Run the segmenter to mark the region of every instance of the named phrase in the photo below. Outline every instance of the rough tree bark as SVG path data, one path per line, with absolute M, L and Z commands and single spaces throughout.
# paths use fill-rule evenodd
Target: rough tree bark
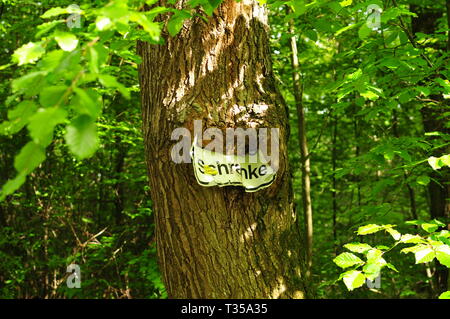
M 154 204 L 158 253 L 160 267 L 169 297 L 174 298 L 301 298 L 307 296 L 303 271 L 301 236 L 294 211 L 287 152 L 288 125 L 285 104 L 275 85 L 271 65 L 266 11 L 254 1 L 244 0 L 238 3 L 233 0 L 226 0 L 206 22 L 200 18 L 186 20 L 181 32 L 175 37 L 167 37 L 164 45 L 137 44 L 143 60 L 139 70 L 142 100 L 143 126 L 152 199 Z M 177 142 L 170 139 L 172 130 L 178 127 L 186 127 L 192 131 L 195 119 L 203 120 L 203 127 L 217 127 L 223 129 L 227 127 L 280 127 L 280 167 L 275 181 L 269 188 L 248 194 L 240 187 L 202 187 L 197 184 L 191 164 L 175 164 L 170 157 L 171 147 Z

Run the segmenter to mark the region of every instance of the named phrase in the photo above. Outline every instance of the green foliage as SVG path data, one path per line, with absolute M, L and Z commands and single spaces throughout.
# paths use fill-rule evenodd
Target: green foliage
M 345 252 L 341 254 L 333 260 L 335 264 L 342 268 L 354 267 L 354 269 L 341 274 L 340 279 L 342 279 L 349 291 L 362 286 L 366 279 L 372 281 L 380 275 L 382 269 L 386 267 L 398 272 L 394 266 L 386 261 L 383 257 L 399 245 L 408 244 L 415 244 L 399 250 L 403 254 L 413 253 L 415 257 L 415 264 L 431 263 L 435 258 L 443 265 L 450 268 L 450 248 L 449 243 L 450 233 L 447 229 L 438 231 L 439 227 L 446 226 L 442 222 L 435 220 L 429 222 L 425 222 L 420 220 L 406 222 L 410 225 L 420 225 L 426 231 L 427 235 L 409 234 L 402 234 L 394 229 L 394 225 L 368 225 L 360 227 L 357 231 L 357 235 L 366 235 L 373 234 L 384 229 L 391 234 L 395 241 L 393 245 L 381 249 L 372 248 L 369 244 L 351 243 L 343 246 L 353 252 L 363 254 L 366 258 L 366 262 L 362 261 L 359 257 L 351 253 Z M 439 298 L 447 296 L 443 294 Z
M 0 142 L 2 146 L 0 157 L 0 246 L 0 297 L 5 298 L 163 298 L 167 296 L 159 274 L 154 244 L 154 224 L 145 171 L 143 142 L 141 134 L 140 101 L 138 90 L 137 63 L 141 60 L 135 53 L 136 39 L 159 42 L 161 25 L 152 21 L 157 17 L 139 12 L 140 4 L 122 1 L 83 2 L 78 9 L 68 1 L 44 1 L 35 5 L 13 4 L 1 9 L 5 23 L 0 25 L 4 51 L 0 53 L 2 80 L 0 87 L 0 119 Z M 82 289 L 71 289 L 66 286 L 67 266 L 72 263 L 80 265 L 82 274 Z M 69 27 L 65 20 L 74 14 L 80 14 L 80 27 Z M 108 28 L 97 28 L 99 16 L 110 19 Z
M 154 1 L 81 1 L 78 7 L 70 5 L 74 2 L 45 0 L 35 4 L 10 2 L 2 9 L 0 71 L 3 80 L 0 84 L 0 137 L 2 148 L 0 156 L 0 297 L 157 298 L 166 296 L 156 263 L 155 240 L 153 215 L 146 182 L 141 126 L 137 67 L 141 60 L 134 50 L 138 40 L 162 45 L 166 36 L 183 36 L 183 26 L 188 19 L 200 17 L 206 23 L 214 18 L 221 1 L 191 0 L 183 8 L 174 0 L 162 7 Z M 260 0 L 270 11 L 272 55 L 276 80 L 290 111 L 291 134 L 289 149 L 297 208 L 301 207 L 300 161 L 296 105 L 293 94 L 290 43 L 292 34 L 297 37 L 303 98 L 310 152 L 315 238 L 312 285 L 317 288 L 317 296 L 324 298 L 383 298 L 438 297 L 429 292 L 434 280 L 426 275 L 427 266 L 436 274 L 440 266 L 448 267 L 450 239 L 443 226 L 447 221 L 431 214 L 431 196 L 446 185 L 450 168 L 449 101 L 450 93 L 448 55 L 446 48 L 448 26 L 445 15 L 436 15 L 435 28 L 427 33 L 411 33 L 413 17 L 419 18 L 410 4 L 425 12 L 445 12 L 443 3 L 428 1 L 407 1 L 387 2 L 372 0 L 294 1 Z M 73 262 L 82 266 L 83 290 L 72 290 L 64 285 L 66 266 Z M 376 3 L 382 10 L 379 28 L 369 28 L 367 8 Z M 364 282 L 375 278 L 382 272 L 387 274 L 378 293 L 365 288 Z M 432 112 L 431 130 L 423 118 Z M 69 27 L 71 17 L 80 23 Z M 304 224 L 303 214 L 298 214 L 299 221 Z M 344 285 L 334 283 L 339 276 Z M 43 287 L 43 278 L 51 284 Z M 448 292 L 439 296 L 448 299 Z M 146 3 L 148 11 L 141 10 Z
M 445 156 L 449 153 L 448 63 L 446 7 L 441 3 L 426 1 L 384 1 L 297 1 L 298 6 L 304 5 L 300 18 L 294 12 L 293 1 L 267 1 L 267 5 L 274 13 L 271 17 L 273 55 L 276 79 L 286 100 L 290 114 L 291 134 L 289 154 L 294 175 L 294 192 L 298 208 L 302 207 L 301 162 L 299 149 L 297 112 L 292 82 L 291 37 L 296 36 L 303 98 L 302 103 L 306 117 L 306 128 L 311 164 L 311 191 L 314 223 L 313 280 L 318 289 L 318 295 L 323 298 L 436 298 L 436 276 L 429 278 L 425 266 L 433 273 L 440 273 L 435 257 L 431 263 L 412 266 L 411 261 L 395 250 L 387 264 L 369 265 L 366 256 L 372 247 L 386 253 L 391 246 L 391 240 L 407 240 L 408 236 L 402 234 L 407 220 L 436 218 L 446 222 L 444 212 L 440 209 L 441 216 L 436 216 L 436 192 L 445 188 L 450 176 Z M 382 278 L 382 289 L 370 290 L 364 285 L 350 294 L 344 285 L 335 284 L 340 268 L 329 262 L 342 253 L 338 248 L 344 246 L 364 262 L 345 269 L 347 271 L 361 271 L 362 275 L 375 274 L 380 267 L 383 273 L 394 264 L 397 271 L 386 271 L 386 276 Z M 412 24 L 421 20 L 417 12 L 433 14 L 434 28 L 427 33 L 412 33 Z M 379 5 L 379 25 L 367 24 L 377 22 L 376 14 L 369 12 L 369 5 Z M 360 237 L 370 233 L 370 240 L 362 245 Z M 306 222 L 300 212 L 299 217 L 301 226 Z M 412 235 L 408 240 L 414 242 L 420 239 Z M 289 5 L 290 14 L 283 14 Z

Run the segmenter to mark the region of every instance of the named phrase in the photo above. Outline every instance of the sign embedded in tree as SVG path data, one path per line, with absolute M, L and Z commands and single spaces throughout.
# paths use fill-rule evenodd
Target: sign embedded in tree
M 243 186 L 247 192 L 254 192 L 270 186 L 277 175 L 264 156 L 259 150 L 254 154 L 248 154 L 244 156 L 232 155 L 228 155 L 204 149 L 198 146 L 195 138 L 192 148 L 191 153 L 194 170 L 197 181 L 200 185 L 208 187 L 213 186 Z

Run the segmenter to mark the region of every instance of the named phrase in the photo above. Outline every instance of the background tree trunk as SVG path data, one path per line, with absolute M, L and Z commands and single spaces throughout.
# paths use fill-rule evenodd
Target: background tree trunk
M 306 133 L 306 118 L 303 103 L 303 85 L 301 77 L 301 72 L 298 57 L 297 40 L 292 20 L 289 27 L 289 31 L 291 34 L 291 55 L 292 73 L 293 91 L 297 114 L 298 137 L 300 145 L 301 173 L 302 197 L 303 211 L 305 223 L 305 229 L 306 261 L 307 266 L 306 273 L 306 278 L 310 278 L 312 273 L 313 257 L 313 215 L 311 198 L 310 167 L 310 155 L 308 149 L 308 143 Z
M 287 156 L 288 123 L 285 104 L 275 85 L 272 72 L 267 25 L 267 12 L 254 1 L 245 0 L 238 3 L 233 0 L 226 0 L 206 23 L 202 18 L 187 19 L 181 31 L 175 38 L 167 37 L 164 45 L 137 44 L 143 60 L 139 70 L 142 96 L 143 126 L 152 198 L 156 215 L 157 244 L 160 268 L 170 298 L 301 298 L 307 294 L 302 274 L 303 267 L 301 238 L 293 208 L 293 200 Z M 276 127 L 280 128 L 280 167 L 275 181 L 269 188 L 253 193 L 246 193 L 242 187 L 200 187 L 195 180 L 192 164 L 175 164 L 170 157 L 171 148 L 176 142 L 170 140 L 172 130 L 178 127 L 185 127 L 193 131 L 193 122 L 196 118 L 203 121 L 203 127 Z

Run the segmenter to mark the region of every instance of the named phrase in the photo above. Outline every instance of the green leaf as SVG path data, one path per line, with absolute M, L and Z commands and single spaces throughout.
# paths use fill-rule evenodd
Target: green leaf
M 364 40 L 371 34 L 372 30 L 372 29 L 369 28 L 366 23 L 363 23 L 361 27 L 359 28 L 358 33 L 360 39 L 363 40 Z
M 355 265 L 359 265 L 364 263 L 360 258 L 353 254 L 352 253 L 344 252 L 338 256 L 333 260 L 339 267 L 343 268 L 347 268 Z
M 47 19 L 48 18 L 49 18 L 63 14 L 66 14 L 67 12 L 68 11 L 64 8 L 59 7 L 55 7 L 48 10 L 43 14 L 42 13 L 41 18 Z
M 92 118 L 96 119 L 100 114 L 102 107 L 101 96 L 97 92 L 92 89 L 85 89 L 75 88 L 74 91 L 76 94 L 71 103 L 71 107 L 79 114 L 89 114 Z
M 353 252 L 359 253 L 363 253 L 373 248 L 369 245 L 364 243 L 350 243 L 345 245 L 344 246 L 344 247 Z
M 403 253 L 411 253 L 409 252 L 415 253 L 419 251 L 424 249 L 424 248 L 428 247 L 428 246 L 421 244 L 419 244 L 417 245 L 405 248 L 400 251 Z
M 343 7 L 346 7 L 351 5 L 353 2 L 353 0 L 344 0 L 338 3 Z
M 10 195 L 20 188 L 24 183 L 25 183 L 27 174 L 23 172 L 19 174 L 13 179 L 12 180 L 8 180 L 2 188 L 0 192 L 0 202 L 4 200 L 6 196 Z
M 28 124 L 30 116 L 31 116 L 36 112 L 37 108 L 36 104 L 32 101 L 27 100 L 20 103 L 13 109 L 8 111 L 8 116 L 9 122 L 3 122 L 8 125 L 3 126 L 3 130 L 4 131 L 0 130 L 0 134 L 5 134 L 7 135 L 14 134 L 20 131 L 24 126 Z
M 430 223 L 425 223 L 421 224 L 422 229 L 423 229 L 429 233 L 432 233 L 436 231 L 439 227 L 438 225 Z
M 421 249 L 415 252 L 415 254 L 416 264 L 421 263 L 426 263 L 432 261 L 435 257 L 436 256 L 434 250 L 431 248 L 427 246 L 425 246 Z
M 419 176 L 416 181 L 420 185 L 427 186 L 429 184 L 430 180 L 431 179 L 427 176 L 423 175 L 424 176 Z
M 366 256 L 367 258 L 367 262 L 370 263 L 376 263 L 380 265 L 382 265 L 386 264 L 386 262 L 382 257 L 383 253 L 381 250 L 377 249 L 372 249 L 368 251 Z
M 149 35 L 154 41 L 159 41 L 160 39 L 160 35 L 161 31 L 160 27 L 157 23 L 149 21 L 145 14 L 138 12 L 136 12 L 130 15 L 130 19 L 138 24 L 143 27 L 144 31 L 146 31 Z
M 386 263 L 386 267 L 391 268 L 389 269 L 393 270 L 398 273 L 399 272 L 394 265 L 390 263 Z
M 376 263 L 368 263 L 363 267 L 363 271 L 367 279 L 371 280 L 372 281 L 379 276 L 382 267 L 380 264 Z
M 445 166 L 446 166 L 450 167 L 450 153 L 439 158 L 433 157 L 428 158 L 428 162 L 430 165 L 434 170 L 438 170 Z
M 29 142 L 22 148 L 19 154 L 15 157 L 14 162 L 14 167 L 19 173 L 23 173 L 27 175 L 40 165 L 45 159 L 45 153 L 43 147 L 33 142 Z
M 39 109 L 37 113 L 30 118 L 28 126 L 27 125 L 30 135 L 35 143 L 44 146 L 48 146 L 52 142 L 53 136 L 53 132 L 56 125 L 65 122 L 67 117 L 67 113 L 64 109 L 57 107 L 50 108 L 43 108 Z
M 359 24 L 351 24 L 338 30 L 335 34 L 336 37 L 345 32 L 355 28 L 358 27 Z
M 445 80 L 441 78 L 436 78 L 435 81 L 441 86 L 445 89 L 444 92 L 445 94 L 449 94 L 450 92 L 450 81 L 445 79 Z
M 96 19 L 96 28 L 100 31 L 107 30 L 113 26 L 112 22 L 109 17 L 103 16 L 98 16 Z
M 343 277 L 343 281 L 346 285 L 347 289 L 351 291 L 362 286 L 365 282 L 365 277 L 362 273 L 361 271 L 351 270 L 353 271 L 346 272 Z
M 97 129 L 94 120 L 90 116 L 86 115 L 80 115 L 71 122 L 72 123 L 66 127 L 67 131 L 65 135 L 65 140 L 69 147 L 70 151 L 80 159 L 84 159 L 93 155 L 97 149 L 99 144 L 98 137 Z
M 51 86 L 43 89 L 40 94 L 39 99 L 40 104 L 45 107 L 52 107 L 58 104 L 62 99 L 68 88 L 67 86 Z
M 66 54 L 63 50 L 54 50 L 50 52 L 46 53 L 46 54 L 39 63 L 38 65 L 40 69 L 45 70 L 45 73 L 51 72 L 55 70 L 60 64 L 62 60 Z
M 362 226 L 358 228 L 357 233 L 359 235 L 365 235 L 375 233 L 383 229 L 385 227 L 374 224 L 370 224 L 368 225 Z
M 45 50 L 42 46 L 40 42 L 36 43 L 32 42 L 30 42 L 18 48 L 18 49 L 14 52 L 12 57 L 14 62 L 18 63 L 19 66 L 24 64 L 33 63 L 37 61 L 45 52 Z
M 40 17 L 45 19 L 64 14 L 69 14 L 76 13 L 81 14 L 84 12 L 77 6 L 71 5 L 66 8 L 56 7 L 49 9 Z
M 386 227 L 386 231 L 397 241 L 400 240 L 402 235 L 396 230 L 392 228 L 388 227 L 387 229 Z
M 15 93 L 23 93 L 27 96 L 31 96 L 36 95 L 41 87 L 40 83 L 42 83 L 43 78 L 48 73 L 41 71 L 36 72 L 31 72 L 27 74 L 12 81 L 12 91 Z
M 169 33 L 172 37 L 179 33 L 182 27 L 185 20 L 191 17 L 191 15 L 190 14 L 183 11 L 177 11 L 171 18 L 168 22 L 167 25 L 167 29 Z
M 99 43 L 97 43 L 94 45 L 89 47 L 89 68 L 91 73 L 98 74 L 101 67 L 103 67 L 106 63 L 108 58 L 109 52 L 108 48 L 107 48 L 103 45 Z
M 437 247 L 436 248 L 436 257 L 442 265 L 444 265 L 449 268 L 450 268 L 450 246 L 446 245 L 441 245 Z
M 439 299 L 450 299 L 450 291 L 447 291 L 443 293 L 439 296 Z
M 405 234 L 401 236 L 400 242 L 405 243 L 410 243 L 417 244 L 422 243 L 425 241 L 418 235 Z
M 102 74 L 103 75 L 99 75 L 99 80 L 101 84 L 108 88 L 114 88 L 118 90 L 126 99 L 130 99 L 130 94 L 129 90 L 114 77 L 110 75 Z
M 318 40 L 318 36 L 317 32 L 313 31 L 315 30 L 309 29 L 304 32 L 307 37 L 314 42 L 316 42 Z
M 35 38 L 40 38 L 40 37 L 54 28 L 59 24 L 65 22 L 65 20 L 55 20 L 50 22 L 44 23 L 38 26 L 37 29 L 40 30 L 36 33 Z
M 295 16 L 297 17 L 305 13 L 306 12 L 306 8 L 305 1 L 303 0 L 294 0 L 289 2 L 289 5 L 293 11 Z
M 223 0 L 209 0 L 205 1 L 202 1 L 202 6 L 208 16 L 212 16 L 215 9 L 220 5 Z
M 76 37 L 76 36 L 71 33 L 63 32 L 59 32 L 55 33 L 55 39 L 62 50 L 69 52 L 73 51 L 77 46 L 79 41 Z

